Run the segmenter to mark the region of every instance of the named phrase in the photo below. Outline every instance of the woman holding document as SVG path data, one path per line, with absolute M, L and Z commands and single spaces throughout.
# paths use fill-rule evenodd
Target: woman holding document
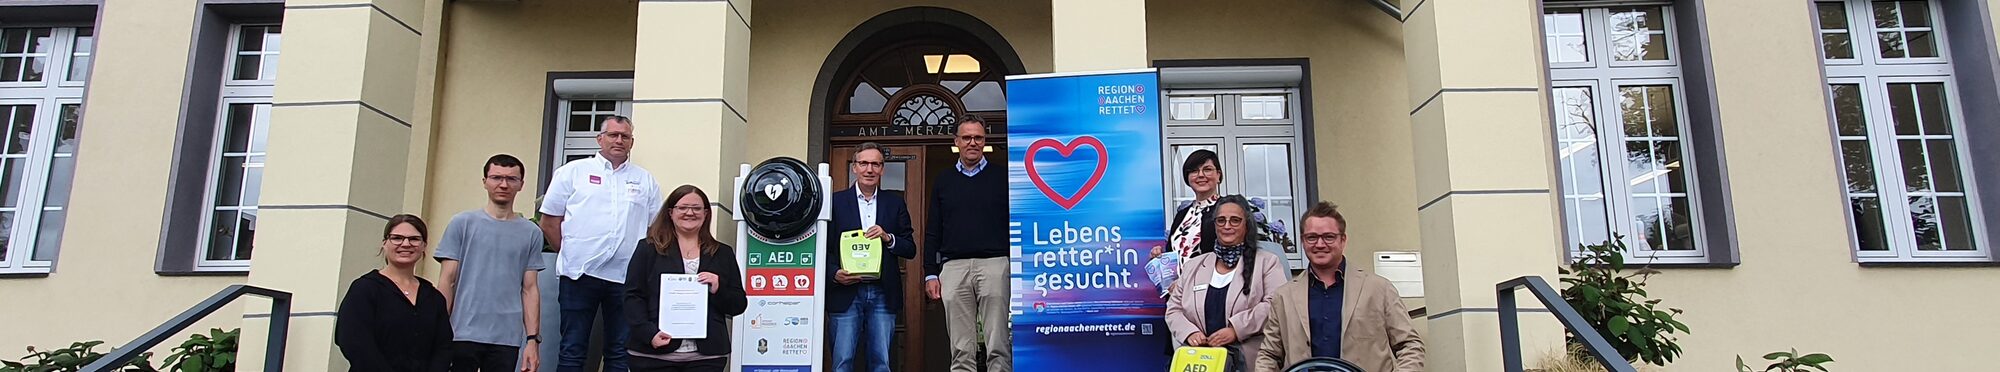
M 648 229 L 647 237 L 639 243 L 628 269 L 625 317 L 630 328 L 627 344 L 628 362 L 632 371 L 722 371 L 726 369 L 731 348 L 729 318 L 744 313 L 748 303 L 733 248 L 717 240 L 711 232 L 709 198 L 696 186 L 683 185 L 669 193 L 666 204 Z M 672 334 L 665 329 L 700 331 L 700 335 Z M 693 296 L 675 290 L 686 291 L 695 287 Z M 669 303 L 667 311 L 661 311 L 663 300 Z M 704 314 L 691 314 L 695 309 L 704 308 Z M 669 292 L 662 293 L 663 283 Z

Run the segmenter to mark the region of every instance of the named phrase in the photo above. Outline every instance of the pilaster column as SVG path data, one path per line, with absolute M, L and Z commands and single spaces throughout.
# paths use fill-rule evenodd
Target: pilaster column
M 1494 371 L 1502 368 L 1495 284 L 1523 275 L 1539 275 L 1554 283 L 1563 252 L 1553 156 L 1553 144 L 1539 43 L 1539 16 L 1535 0 L 1406 0 L 1404 31 L 1414 149 L 1421 235 L 1428 312 L 1427 367 L 1441 371 Z M 1543 353 L 1561 352 L 1563 339 L 1559 323 L 1546 312 L 1522 312 L 1521 319 L 1524 358 L 1537 361 Z M 1540 309 L 1530 294 L 1520 293 L 1520 302 L 1525 308 Z
M 294 293 L 285 365 L 298 370 L 346 370 L 347 364 L 333 343 L 335 312 L 349 282 L 382 263 L 378 254 L 383 227 L 389 216 L 402 213 L 414 108 L 421 23 L 425 18 L 424 0 L 292 0 L 286 6 L 280 73 L 273 100 L 268 152 L 263 178 L 255 247 L 250 284 Z M 261 340 L 268 335 L 272 316 L 255 303 L 245 307 L 243 340 Z M 241 345 L 239 365 L 256 366 L 268 357 L 261 341 Z M 445 222 L 430 215 L 432 242 Z

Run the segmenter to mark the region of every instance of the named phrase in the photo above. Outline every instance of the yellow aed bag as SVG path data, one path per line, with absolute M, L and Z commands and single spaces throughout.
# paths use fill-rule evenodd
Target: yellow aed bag
M 1225 348 L 1215 347 L 1205 347 L 1183 346 L 1176 349 L 1171 362 L 1169 372 L 1228 372 L 1229 351 Z
M 880 239 L 864 238 L 864 230 L 855 230 L 842 233 L 839 242 L 841 261 L 841 268 L 851 275 L 866 276 L 876 276 L 880 274 L 883 253 Z

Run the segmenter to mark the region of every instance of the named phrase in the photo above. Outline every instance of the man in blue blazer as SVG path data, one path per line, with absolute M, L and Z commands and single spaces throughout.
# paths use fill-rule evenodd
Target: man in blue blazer
M 866 359 L 866 372 L 888 372 L 889 350 L 898 310 L 902 305 L 902 289 L 900 283 L 900 260 L 891 260 L 888 255 L 909 259 L 916 255 L 916 245 L 907 205 L 901 193 L 879 190 L 888 149 L 871 142 L 857 147 L 849 164 L 854 186 L 832 194 L 832 220 L 826 246 L 828 260 L 824 261 L 833 284 L 826 288 L 826 307 L 830 320 L 834 372 L 859 372 L 860 359 Z M 850 255 L 838 245 L 841 233 L 864 230 L 864 238 L 880 240 L 885 254 L 877 255 L 881 272 L 876 275 L 854 275 L 841 268 Z

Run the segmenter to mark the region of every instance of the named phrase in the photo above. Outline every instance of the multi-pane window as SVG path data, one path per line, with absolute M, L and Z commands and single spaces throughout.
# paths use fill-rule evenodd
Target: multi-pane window
M 1985 248 L 1976 243 L 1981 234 L 1975 200 L 1967 193 L 1970 181 L 1964 166 L 1967 148 L 1960 136 L 1963 130 L 1950 64 L 1946 57 L 1939 11 L 1931 1 L 1823 1 L 1815 3 L 1827 74 L 1827 82 L 1854 235 L 1854 249 L 1863 261 L 1910 260 L 1942 260 L 1984 256 Z
M 279 46 L 281 39 L 281 25 L 264 25 L 252 26 L 239 26 L 235 35 L 236 40 L 230 79 L 236 81 L 271 81 L 276 77 Z
M 59 253 L 75 166 L 84 82 L 87 76 L 94 36 L 90 28 L 58 27 L 0 27 L 0 130 L 6 135 L 0 142 L 0 205 L 0 273 L 33 273 L 49 271 Z
M 269 128 L 272 87 L 275 82 L 282 28 L 276 25 L 239 25 L 232 27 L 230 50 L 220 105 L 208 182 L 207 204 L 209 211 L 203 217 L 203 251 L 196 263 L 199 269 L 240 270 L 249 266 L 258 217 L 258 203 Z
M 1553 122 L 1567 245 L 1599 244 L 1622 235 L 1631 255 L 1664 263 L 1701 261 L 1707 254 L 1703 243 L 1695 182 L 1694 162 L 1689 158 L 1688 125 L 1671 8 L 1664 5 L 1634 5 L 1630 3 L 1609 7 L 1546 7 L 1543 22 L 1551 88 Z
M 601 149 L 595 139 L 602 130 L 604 118 L 616 115 L 630 117 L 631 101 L 622 99 L 573 99 L 563 101 L 563 109 L 566 113 L 559 125 L 562 129 L 562 134 L 559 138 L 560 143 L 556 144 L 563 163 L 595 156 Z
M 1165 201 L 1170 211 L 1194 200 L 1196 195 L 1181 176 L 1180 166 L 1196 149 L 1217 152 L 1223 173 L 1218 192 L 1222 195 L 1238 194 L 1251 198 L 1272 226 L 1268 249 L 1285 252 L 1287 259 L 1296 258 L 1296 216 L 1302 212 L 1305 178 L 1300 133 L 1297 120 L 1297 91 L 1274 89 L 1233 89 L 1229 90 L 1174 90 L 1167 93 L 1165 126 L 1168 175 L 1165 180 L 1172 192 Z M 1300 267 L 1294 259 L 1292 267 Z
M 69 68 L 65 76 L 65 82 L 81 83 L 86 80 L 90 71 L 89 66 L 90 57 L 94 51 L 94 34 L 92 28 L 76 28 L 74 31 L 68 60 Z

